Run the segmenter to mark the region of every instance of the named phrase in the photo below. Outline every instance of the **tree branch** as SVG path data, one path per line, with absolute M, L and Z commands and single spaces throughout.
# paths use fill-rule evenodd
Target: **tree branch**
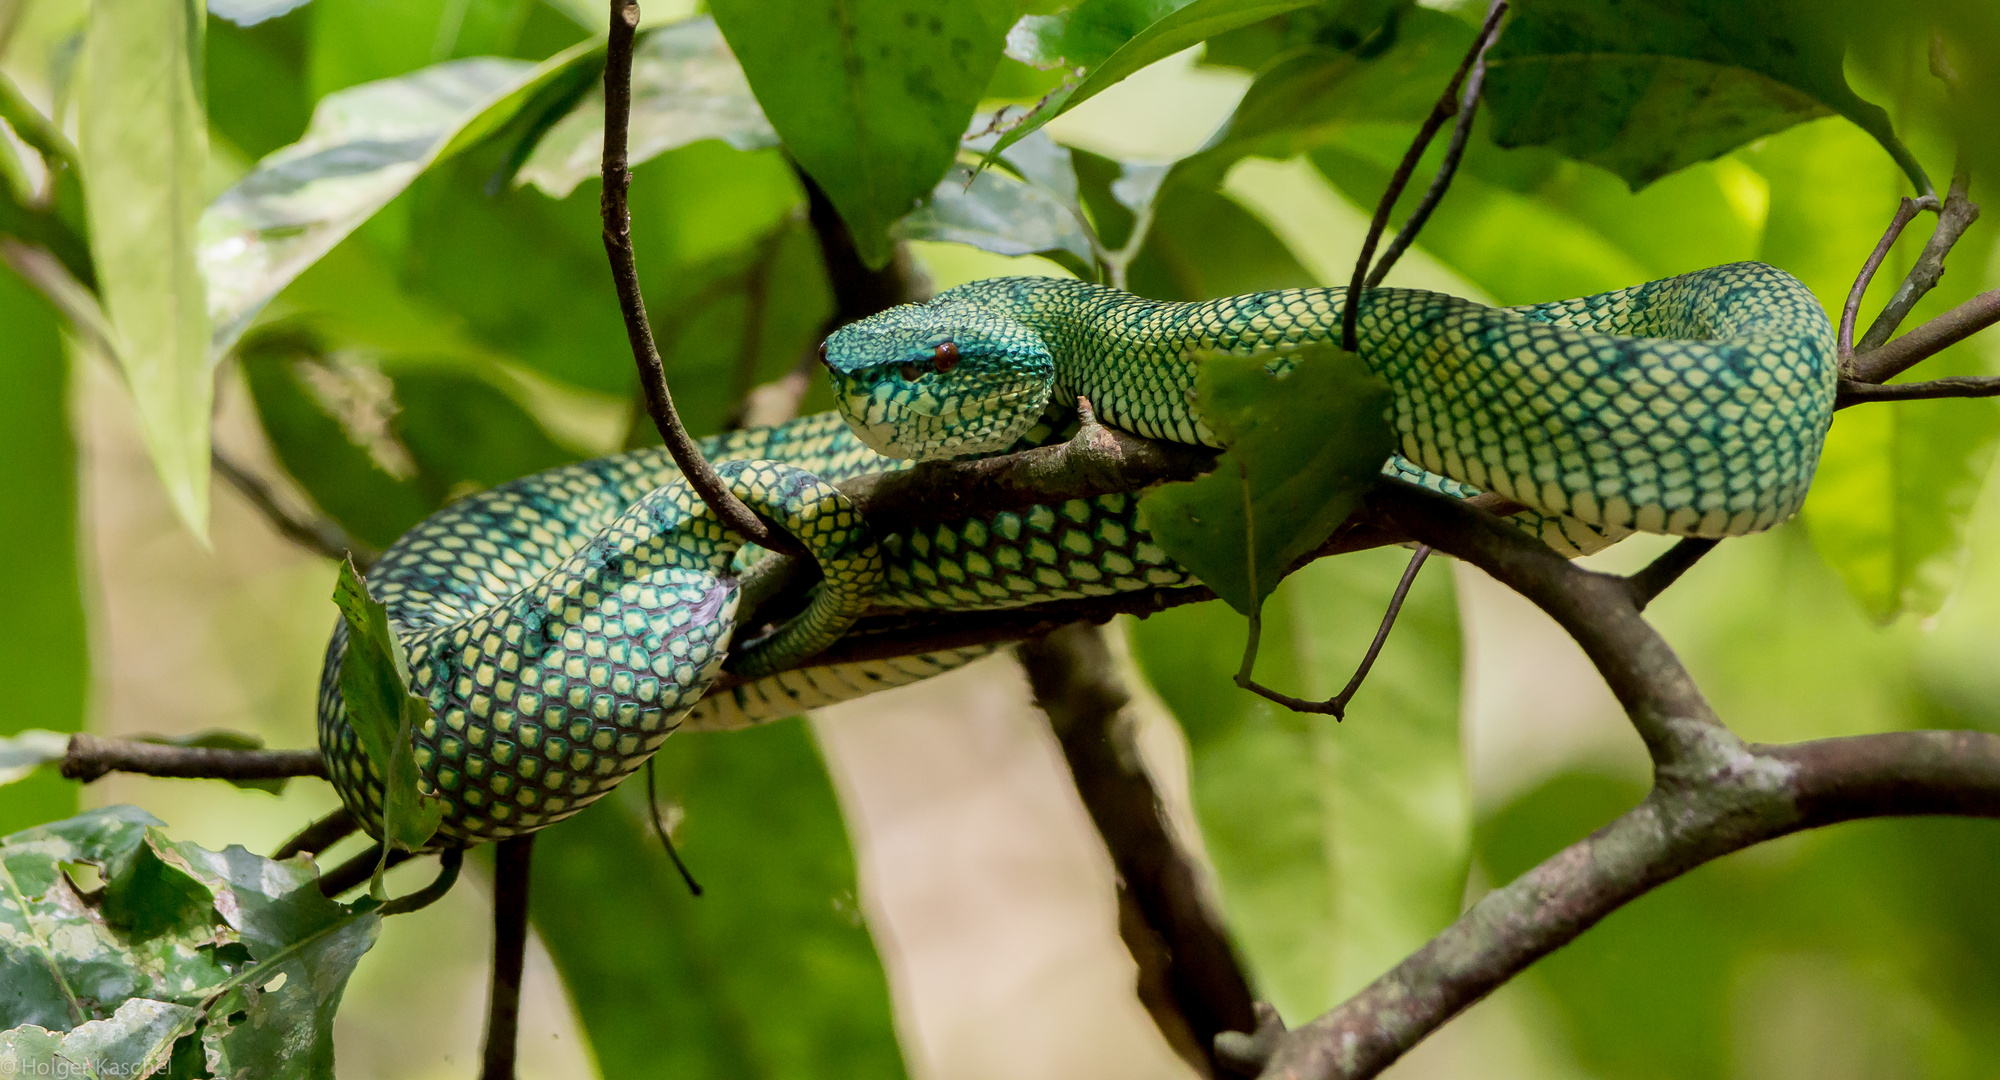
M 634 38 L 640 15 L 638 0 L 611 0 L 606 72 L 601 211 L 604 242 L 647 409 L 669 452 L 687 481 L 726 526 L 749 541 L 772 550 L 803 553 L 796 539 L 769 525 L 731 492 L 703 456 L 677 416 L 666 382 L 661 357 L 647 320 L 632 247 L 628 193 L 631 178 L 627 151 Z
M 1277 1037 L 1262 1074 L 1292 1080 L 1351 1080 L 1375 1075 L 1447 1020 L 1630 900 L 1706 861 L 1791 832 L 1859 817 L 1943 813 L 2000 816 L 2000 736 L 1965 732 L 1912 732 L 1776 746 L 1747 746 L 1721 724 L 1665 641 L 1641 618 L 1630 581 L 1576 567 L 1526 535 L 1455 500 L 1391 482 L 1369 499 L 1376 511 L 1420 540 L 1477 566 L 1543 608 L 1584 648 L 1626 710 L 1655 761 L 1655 788 L 1638 807 L 1473 905 L 1458 921 L 1349 1001 L 1298 1030 Z
M 518 1037 L 519 1001 L 523 975 L 528 924 L 531 862 L 534 833 L 502 840 L 496 845 L 494 872 L 494 924 L 492 974 L 482 1057 L 481 1080 L 514 1080 Z
M 1933 234 L 1910 271 L 1854 349 L 1855 354 L 1867 354 L 1882 348 L 1921 298 L 1933 288 L 1944 274 L 1944 259 L 1965 231 L 1977 220 L 1980 210 L 1969 198 L 1969 174 L 1962 162 L 1956 170 L 1941 208 Z M 1865 381 L 1881 382 L 1895 372 L 1872 376 L 1855 371 L 1854 376 Z
M 1411 245 L 1449 188 L 1469 141 L 1485 73 L 1485 56 L 1496 36 L 1493 31 L 1506 0 L 1493 0 L 1489 7 L 1488 19 L 1476 46 L 1475 59 L 1457 103 L 1458 115 L 1453 134 L 1436 174 L 1422 201 L 1409 217 L 1368 275 L 1364 284 L 1369 288 L 1377 287 Z
M 1626 579 L 1636 609 L 1641 611 L 1676 581 L 1699 560 L 1720 544 L 1719 538 L 1685 537 L 1641 570 Z
M 64 777 L 90 783 L 113 771 L 160 777 L 246 780 L 328 776 L 326 767 L 317 750 L 249 750 L 175 746 L 136 740 L 112 739 L 80 733 L 72 736 L 59 768 Z
M 303 853 L 316 858 L 320 853 L 358 830 L 360 824 L 346 808 L 342 806 L 305 827 L 273 852 L 270 858 L 279 862 Z
M 1103 636 L 1096 627 L 1072 625 L 1021 645 L 1016 654 L 1062 747 L 1078 791 L 1113 860 L 1128 909 L 1140 918 L 1120 928 L 1140 970 L 1141 997 L 1169 1044 L 1201 1074 L 1214 1076 L 1213 1040 L 1224 1031 L 1251 1031 L 1257 1024 L 1249 985 L 1218 915 L 1211 909 L 1195 860 L 1180 846 L 1134 742 L 1134 719 L 1125 708 L 1130 702 Z
M 1846 370 L 1852 363 L 1855 353 L 1853 333 L 1859 306 L 1881 263 L 1907 226 L 1921 210 L 1940 211 L 1941 205 L 1934 196 L 1924 196 L 1918 199 L 1902 198 L 1890 224 L 1858 274 L 1844 305 L 1837 336 L 1837 356 L 1842 370 Z
M 1879 384 L 1906 370 L 1917 363 L 2000 321 L 2000 288 L 1977 295 L 1880 348 L 1857 354 L 1849 382 Z
M 1377 206 L 1353 272 L 1342 317 L 1342 346 L 1351 353 L 1358 350 L 1358 299 L 1363 289 L 1374 254 L 1395 205 L 1409 181 L 1417 164 L 1444 121 L 1459 111 L 1459 89 L 1474 64 L 1483 54 L 1507 8 L 1506 0 L 1498 0 L 1492 6 L 1478 37 L 1459 65 L 1398 166 Z M 1440 177 L 1449 182 L 1445 171 L 1441 168 Z

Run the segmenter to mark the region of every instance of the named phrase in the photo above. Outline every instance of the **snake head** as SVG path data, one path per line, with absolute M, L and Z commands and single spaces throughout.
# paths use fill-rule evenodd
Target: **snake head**
M 839 410 L 862 442 L 887 457 L 926 460 L 992 453 L 1009 447 L 1037 421 L 1053 390 L 1054 360 L 1038 332 L 1003 311 L 947 293 L 930 302 L 900 306 L 840 328 L 822 346 L 821 357 L 830 372 Z

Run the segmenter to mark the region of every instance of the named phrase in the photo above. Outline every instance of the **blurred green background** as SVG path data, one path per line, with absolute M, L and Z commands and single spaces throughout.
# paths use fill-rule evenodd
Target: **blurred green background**
M 690 901 L 642 832 L 636 798 L 613 799 L 541 843 L 521 1075 L 1183 1076 L 1131 994 L 1108 865 L 1019 674 L 1004 655 L 928 684 L 744 735 L 676 737 L 662 753 L 664 794 L 707 898 Z M 1580 652 L 1531 607 L 1473 571 L 1437 559 L 1345 724 L 1284 714 L 1230 686 L 1243 620 L 1213 603 L 1122 626 L 1149 754 L 1189 838 L 1207 851 L 1221 902 L 1262 995 L 1298 1024 L 1362 986 L 1479 896 L 1638 801 L 1647 778 L 1645 754 Z M 1885 820 L 1795 838 L 1725 859 L 1634 903 L 1424 1044 L 1392 1076 L 2000 1077 L 2000 829 L 1987 822 Z M 613 451 L 632 439 L 631 369 L 597 238 L 595 178 L 561 198 L 507 182 L 535 115 L 426 173 L 283 293 L 220 380 L 216 443 L 380 546 L 446 498 L 557 462 Z M 16 600 L 0 626 L 0 726 L 136 734 L 236 728 L 279 746 L 308 746 L 333 566 L 284 543 L 240 497 L 217 486 L 208 548 L 177 524 L 113 368 L 71 342 L 40 295 L 0 271 L 0 506 Z M 2000 561 L 1988 475 L 2000 404 L 1960 400 L 1873 406 L 1841 413 L 1807 512 L 1770 534 L 1727 542 L 1650 610 L 1726 720 L 1746 738 L 1775 741 L 1920 727 L 2000 728 Z M 1346 280 L 1369 209 L 1480 10 L 1414 11 L 1384 63 L 1256 146 L 1210 143 L 1277 46 L 1247 31 L 1156 63 L 1049 124 L 1107 241 L 1123 239 L 1113 180 L 1208 151 L 1170 177 L 1131 278 L 1135 290 L 1172 299 Z M 1907 184 L 1883 149 L 1846 119 L 1805 121 L 1643 188 L 1545 149 L 1497 150 L 1481 125 L 1452 194 L 1389 281 L 1509 304 L 1572 296 L 1742 258 L 1793 271 L 1834 309 Z M 797 181 L 779 150 L 703 140 L 665 152 L 637 169 L 632 203 L 641 267 L 677 399 L 697 433 L 715 430 L 746 387 L 787 370 L 832 308 Z M 596 6 L 537 0 L 319 0 L 253 27 L 208 19 L 209 195 L 299 137 L 324 94 L 466 56 L 542 59 L 587 38 Z M 476 881 L 427 911 L 390 921 L 350 986 L 336 1033 L 345 1077 L 463 1077 L 474 1069 L 484 991 L 486 896 Z M 146 806 L 180 839 L 267 851 L 333 800 L 312 782 L 275 797 L 216 784 L 111 777 L 82 791 L 43 776 L 0 790 L 0 832 L 116 801 Z M 1267 611 L 1263 681 L 1311 697 L 1344 682 L 1404 564 L 1400 551 L 1317 564 L 1282 587 Z M 1942 183 L 1953 157 L 1913 55 L 1852 56 L 1848 72 Z M 78 4 L 0 2 L 0 69 L 48 108 Z M 1070 253 L 1008 257 L 964 243 L 917 239 L 909 248 L 936 289 L 996 273 L 1071 273 Z M 1919 319 L 2000 282 L 1993 220 L 1968 233 Z M 2000 371 L 2000 346 L 1979 337 L 1925 364 L 1924 376 Z M 1003 59 L 985 104 L 1035 101 L 1053 77 Z M 1865 310 L 1880 304 L 1929 231 L 1923 219 L 1891 256 Z M 1629 570 L 1665 547 L 1640 537 L 1592 561 Z M 692 14 L 692 5 L 651 2 L 649 23 Z

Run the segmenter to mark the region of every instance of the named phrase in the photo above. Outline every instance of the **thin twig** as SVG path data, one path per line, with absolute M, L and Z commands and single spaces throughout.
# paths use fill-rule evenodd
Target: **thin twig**
M 1063 750 L 1079 794 L 1110 853 L 1121 882 L 1122 908 L 1138 916 L 1136 927 L 1121 919 L 1121 931 L 1140 969 L 1141 996 L 1169 1044 L 1198 1071 L 1213 1075 L 1215 1037 L 1224 1032 L 1253 1030 L 1256 1020 L 1249 984 L 1218 914 L 1211 907 L 1196 858 L 1180 844 L 1138 750 L 1129 698 L 1101 630 L 1073 624 L 1020 646 L 1018 658 Z
M 337 561 L 351 557 L 359 570 L 365 571 L 379 556 L 379 552 L 355 539 L 333 520 L 323 516 L 296 513 L 284 506 L 269 483 L 232 459 L 219 447 L 212 447 L 212 468 L 255 508 L 277 532 L 308 550 Z
M 455 884 L 460 874 L 464 855 L 464 848 L 446 848 L 439 853 L 440 867 L 439 874 L 429 885 L 413 893 L 392 899 L 383 905 L 379 912 L 384 916 L 406 914 L 426 908 L 443 897 Z
M 1880 384 L 1919 362 L 2000 321 L 2000 288 L 1977 295 L 1877 349 L 1857 352 L 1850 382 Z
M 1865 262 L 1852 287 L 1844 305 L 1838 330 L 1837 353 L 1842 371 L 1851 366 L 1855 352 L 1853 337 L 1855 322 L 1862 299 L 1884 259 L 1910 222 L 1923 210 L 1939 211 L 1943 207 L 1934 196 L 1924 196 L 1918 199 L 1902 198 L 1890 224 Z
M 1364 284 L 1369 288 L 1377 287 L 1413 242 L 1449 188 L 1468 144 L 1476 115 L 1485 72 L 1485 55 L 1496 37 L 1489 28 L 1481 37 L 1477 47 L 1476 58 L 1458 100 L 1458 115 L 1453 134 L 1438 170 L 1422 201 L 1409 217 L 1369 273 Z M 1489 26 L 1505 4 L 1505 0 L 1494 0 L 1489 7 Z
M 1255 654 L 1257 620 L 1253 619 L 1251 642 L 1246 648 L 1245 662 L 1236 677 L 1237 685 L 1296 712 L 1331 715 L 1337 720 L 1344 720 L 1345 710 L 1369 674 L 1393 628 L 1413 584 L 1432 549 L 1420 544 L 1416 548 L 1378 626 L 1377 631 L 1363 658 L 1342 690 L 1325 701 L 1315 702 L 1287 695 L 1264 686 L 1250 677 L 1251 662 Z
M 483 1046 L 481 1080 L 514 1080 L 518 1037 L 519 1006 L 528 928 L 531 861 L 534 833 L 502 840 L 496 845 L 494 873 L 494 919 L 492 977 Z
M 326 766 L 317 750 L 256 750 L 174 746 L 136 740 L 114 739 L 80 733 L 72 736 L 59 768 L 64 777 L 90 783 L 113 771 L 161 777 L 245 780 L 327 776 Z
M 1358 320 L 1359 300 L 1377 247 L 1393 210 L 1424 152 L 1444 122 L 1459 110 L 1459 90 L 1471 68 L 1481 55 L 1507 9 L 1504 0 L 1493 5 L 1477 39 L 1468 51 L 1419 131 L 1391 179 L 1377 207 L 1354 269 L 1342 315 L 1342 346 L 1350 352 L 1358 351 Z
M 2000 395 L 2000 377 L 1948 377 L 1929 381 L 1882 385 L 1842 380 L 1836 400 L 1836 409 L 1867 402 L 1918 400 L 1952 398 L 1980 398 Z
M 628 195 L 631 180 L 627 148 L 634 38 L 640 15 L 638 0 L 611 0 L 605 83 L 605 130 L 603 143 L 601 215 L 603 220 L 603 239 L 648 412 L 682 475 L 724 525 L 750 542 L 774 550 L 798 553 L 804 551 L 797 541 L 779 529 L 772 528 L 728 489 L 714 469 L 703 457 L 678 417 L 665 378 L 662 360 L 647 320 L 633 253 Z
M 278 862 L 303 853 L 315 857 L 325 850 L 358 830 L 360 822 L 343 806 L 310 824 L 275 850 L 270 857 Z
M 1635 607 L 1641 611 L 1655 598 L 1673 584 L 1697 562 L 1721 542 L 1716 538 L 1685 537 L 1646 566 L 1626 579 L 1632 591 Z
M 1969 172 L 1962 161 L 1951 181 L 1932 236 L 1902 282 L 1854 349 L 1856 356 L 1868 354 L 1883 347 L 1921 298 L 1936 286 L 1945 271 L 1945 258 L 1962 235 L 1979 218 L 1980 208 L 1969 200 Z M 1882 382 L 1887 376 L 1871 377 L 1858 370 L 1852 373 L 1865 381 Z
M 393 848 L 384 859 L 381 846 L 378 842 L 321 875 L 319 885 L 322 895 L 337 897 L 369 881 L 380 865 L 385 870 L 397 866 L 413 857 L 413 853 L 401 848 Z
M 656 835 L 691 894 L 696 897 L 702 896 L 704 891 L 683 861 L 665 824 L 658 805 L 656 790 L 656 758 L 649 758 L 646 763 L 646 800 L 651 823 Z

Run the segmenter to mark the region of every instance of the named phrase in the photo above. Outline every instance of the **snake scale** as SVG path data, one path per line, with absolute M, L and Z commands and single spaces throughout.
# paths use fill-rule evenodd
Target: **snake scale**
M 708 439 L 701 447 L 739 496 L 801 537 L 825 575 L 806 609 L 731 661 L 747 682 L 705 699 L 735 634 L 743 540 L 720 525 L 658 448 L 548 470 L 452 502 L 393 544 L 367 578 L 410 656 L 412 690 L 428 698 L 436 717 L 415 733 L 422 786 L 447 804 L 438 844 L 472 843 L 531 831 L 574 814 L 643 763 L 673 729 L 734 727 L 929 677 L 987 652 L 981 647 L 884 662 L 800 666 L 868 608 L 970 610 L 1193 583 L 1138 522 L 1136 492 L 1000 513 L 874 538 L 831 483 L 922 459 L 986 454 L 1061 438 L 1063 409 L 1085 395 L 1104 423 L 1152 438 L 1215 445 L 1188 401 L 1200 354 L 1273 352 L 1339 337 L 1345 289 L 1282 289 L 1195 303 L 1156 302 L 1078 280 L 1006 278 L 971 283 L 838 329 L 822 348 L 840 411 Z M 1490 489 L 1530 509 L 1517 519 L 1567 554 L 1594 548 L 1634 530 L 1712 537 L 1762 530 L 1792 515 L 1805 497 L 1830 419 L 1836 383 L 1833 333 L 1823 309 L 1798 280 L 1763 264 L 1737 263 L 1573 300 L 1503 310 L 1432 292 L 1378 288 L 1360 296 L 1360 355 L 1391 386 L 1399 453 L 1384 469 L 1459 495 Z M 378 833 L 382 784 L 347 723 L 338 687 L 346 630 L 337 627 L 327 653 L 319 701 L 320 747 L 345 804 Z

